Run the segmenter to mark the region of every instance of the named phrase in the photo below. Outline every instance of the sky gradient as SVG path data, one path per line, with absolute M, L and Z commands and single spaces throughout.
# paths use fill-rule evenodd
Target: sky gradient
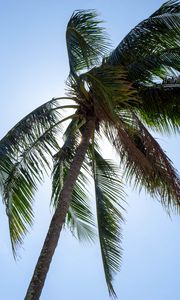
M 113 1 L 91 0 L 88 5 L 85 1 L 43 0 L 20 1 L 16 0 L 1 0 L 0 5 L 0 38 L 1 42 L 0 55 L 1 108 L 0 113 L 0 138 L 25 115 L 44 102 L 49 100 L 53 97 L 64 96 L 64 83 L 68 75 L 68 61 L 65 44 L 65 28 L 73 10 L 89 8 L 97 9 L 101 19 L 105 20 L 105 26 L 112 42 L 112 47 L 116 46 L 127 33 L 139 22 L 147 17 L 164 2 L 159 0 L 149 1 L 145 0 Z M 123 226 L 123 245 L 124 251 L 121 271 L 115 278 L 114 284 L 119 300 L 126 300 L 180 300 L 180 287 L 179 283 L 180 271 L 180 217 L 173 215 L 169 217 L 158 202 L 143 193 L 140 194 L 127 188 L 126 222 Z M 45 285 L 41 298 L 43 300 L 97 300 L 105 300 L 109 299 L 104 277 L 98 242 L 94 245 L 84 244 L 79 244 L 68 231 L 64 231 L 55 254 Z M 35 203 L 35 222 L 33 227 L 24 242 L 23 248 L 19 250 L 19 259 L 15 262 L 13 258 L 9 237 L 7 220 L 4 208 L 0 203 L 0 263 L 1 267 L 0 290 L 0 300 L 22 300 L 29 282 L 44 239 L 52 213 L 49 207 L 49 201 L 51 193 L 50 179 L 47 179 L 44 185 L 40 187 Z M 160 143 L 174 163 L 175 167 L 180 170 L 179 147 L 179 137 L 159 136 L 155 135 Z M 111 156 L 111 150 L 105 156 Z

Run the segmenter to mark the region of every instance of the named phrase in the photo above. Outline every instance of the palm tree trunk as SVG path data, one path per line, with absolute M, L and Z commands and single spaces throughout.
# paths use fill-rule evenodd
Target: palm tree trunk
M 95 124 L 94 119 L 89 119 L 86 124 L 86 126 L 82 134 L 82 139 L 78 147 L 65 181 L 64 185 L 59 197 L 59 203 L 51 221 L 49 229 L 42 249 L 38 260 L 36 265 L 35 270 L 33 275 L 24 300 L 38 300 L 40 297 L 50 265 L 53 255 L 55 251 L 63 224 L 64 224 L 66 215 L 69 207 L 72 191 L 77 178 L 84 159 Z

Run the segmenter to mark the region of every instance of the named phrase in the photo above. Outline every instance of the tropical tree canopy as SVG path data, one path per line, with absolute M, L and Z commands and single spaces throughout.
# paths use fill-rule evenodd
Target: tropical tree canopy
M 179 75 L 180 67 L 180 5 L 179 1 L 171 0 L 162 5 L 155 13 L 132 29 L 112 52 L 108 37 L 95 10 L 79 10 L 74 12 L 68 23 L 66 31 L 66 40 L 70 71 L 67 81 L 67 97 L 54 98 L 36 109 L 14 126 L 0 142 L 0 184 L 2 196 L 9 222 L 10 235 L 14 254 L 33 222 L 33 200 L 39 184 L 43 179 L 44 171 L 52 175 L 52 193 L 51 204 L 55 210 L 58 204 L 59 195 L 78 146 L 86 124 L 89 119 L 93 120 L 95 125 L 86 155 L 72 193 L 70 206 L 66 218 L 66 224 L 70 229 L 80 240 L 84 239 L 93 240 L 95 235 L 95 221 L 90 204 L 88 190 L 88 183 L 91 176 L 94 182 L 95 199 L 97 214 L 97 227 L 101 250 L 105 276 L 110 295 L 116 296 L 112 283 L 114 275 L 119 269 L 122 254 L 121 241 L 121 223 L 123 219 L 125 193 L 121 175 L 131 184 L 140 190 L 144 188 L 151 196 L 158 199 L 168 212 L 174 211 L 179 213 L 180 203 L 180 181 L 176 170 L 167 156 L 149 130 L 164 133 L 179 132 L 180 118 L 180 79 Z M 100 149 L 99 142 L 105 136 L 119 154 L 120 166 L 103 157 L 103 149 Z

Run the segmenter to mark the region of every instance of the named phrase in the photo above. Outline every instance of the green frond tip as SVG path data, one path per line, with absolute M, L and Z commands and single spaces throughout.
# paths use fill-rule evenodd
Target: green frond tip
M 119 178 L 118 169 L 110 160 L 106 160 L 91 146 L 89 155 L 92 159 L 93 163 L 92 170 L 94 179 L 95 187 L 96 206 L 97 214 L 98 233 L 99 237 L 102 258 L 106 281 L 110 296 L 117 297 L 112 284 L 114 276 L 119 269 L 122 255 L 121 240 L 122 240 L 121 229 L 121 224 L 123 220 L 122 211 L 124 211 L 122 204 L 124 202 L 125 196 L 121 181 L 117 178 Z
M 163 6 L 147 19 L 139 23 L 135 28 L 130 31 L 127 35 L 110 55 L 108 58 L 108 62 L 113 65 L 118 65 L 122 64 L 128 66 L 129 64 L 137 62 L 141 58 L 151 54 L 156 54 L 162 52 L 166 50 L 167 51 L 174 47 L 179 47 L 180 33 L 179 29 L 180 15 L 180 6 L 179 1 L 169 1 L 163 5 Z
M 68 55 L 69 59 L 70 71 L 71 75 L 75 75 L 78 72 L 91 67 L 96 64 L 99 63 L 103 56 L 107 54 L 108 47 L 109 43 L 104 28 L 99 25 L 103 22 L 98 20 L 97 16 L 98 16 L 95 10 L 78 10 L 73 13 L 70 19 L 67 26 L 66 35 L 66 39 Z
M 180 13 L 180 4 L 179 0 L 171 0 L 167 1 L 163 4 L 162 5 L 159 9 L 152 14 L 151 17 L 153 17 L 167 13 Z
M 79 175 L 72 193 L 71 202 L 68 212 L 66 220 L 66 223 L 73 234 L 76 237 L 81 241 L 86 241 L 93 242 L 96 236 L 94 226 L 95 226 L 94 222 L 94 218 L 91 209 L 89 201 L 90 199 L 86 186 L 88 181 L 86 175 L 81 172 Z

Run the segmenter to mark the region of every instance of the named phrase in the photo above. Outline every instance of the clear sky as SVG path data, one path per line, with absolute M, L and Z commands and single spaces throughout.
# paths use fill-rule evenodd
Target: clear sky
M 33 0 L 29 1 L 11 0 L 0 0 L 0 84 L 1 88 L 0 133 L 1 137 L 21 118 L 36 107 L 53 97 L 64 95 L 64 82 L 68 74 L 68 63 L 65 45 L 65 27 L 74 9 L 85 8 L 95 8 L 100 14 L 100 18 L 106 21 L 105 25 L 112 41 L 113 46 L 116 46 L 128 31 L 143 19 L 147 17 L 165 1 L 158 0 L 131 0 L 127 1 L 113 0 L 92 0 L 88 2 L 80 0 L 75 1 L 55 0 Z M 123 227 L 123 243 L 124 253 L 121 271 L 115 278 L 114 282 L 119 300 L 180 300 L 180 287 L 179 283 L 180 271 L 180 217 L 174 216 L 170 219 L 158 203 L 143 193 L 140 196 L 137 192 L 128 190 L 126 222 Z M 98 243 L 94 245 L 82 244 L 75 240 L 68 231 L 64 231 L 51 266 L 41 298 L 43 300 L 97 300 L 108 300 L 109 298 L 104 278 Z M 19 252 L 21 257 L 15 262 L 12 255 L 4 207 L 0 205 L 0 263 L 1 267 L 0 290 L 0 300 L 22 300 L 31 276 L 46 233 L 51 215 L 49 207 L 50 191 L 50 184 L 48 180 L 41 186 L 36 198 L 35 207 L 36 220 L 32 230 L 25 240 L 23 247 Z M 159 141 L 175 164 L 176 168 L 180 169 L 180 164 L 178 146 L 178 137 L 158 136 Z

